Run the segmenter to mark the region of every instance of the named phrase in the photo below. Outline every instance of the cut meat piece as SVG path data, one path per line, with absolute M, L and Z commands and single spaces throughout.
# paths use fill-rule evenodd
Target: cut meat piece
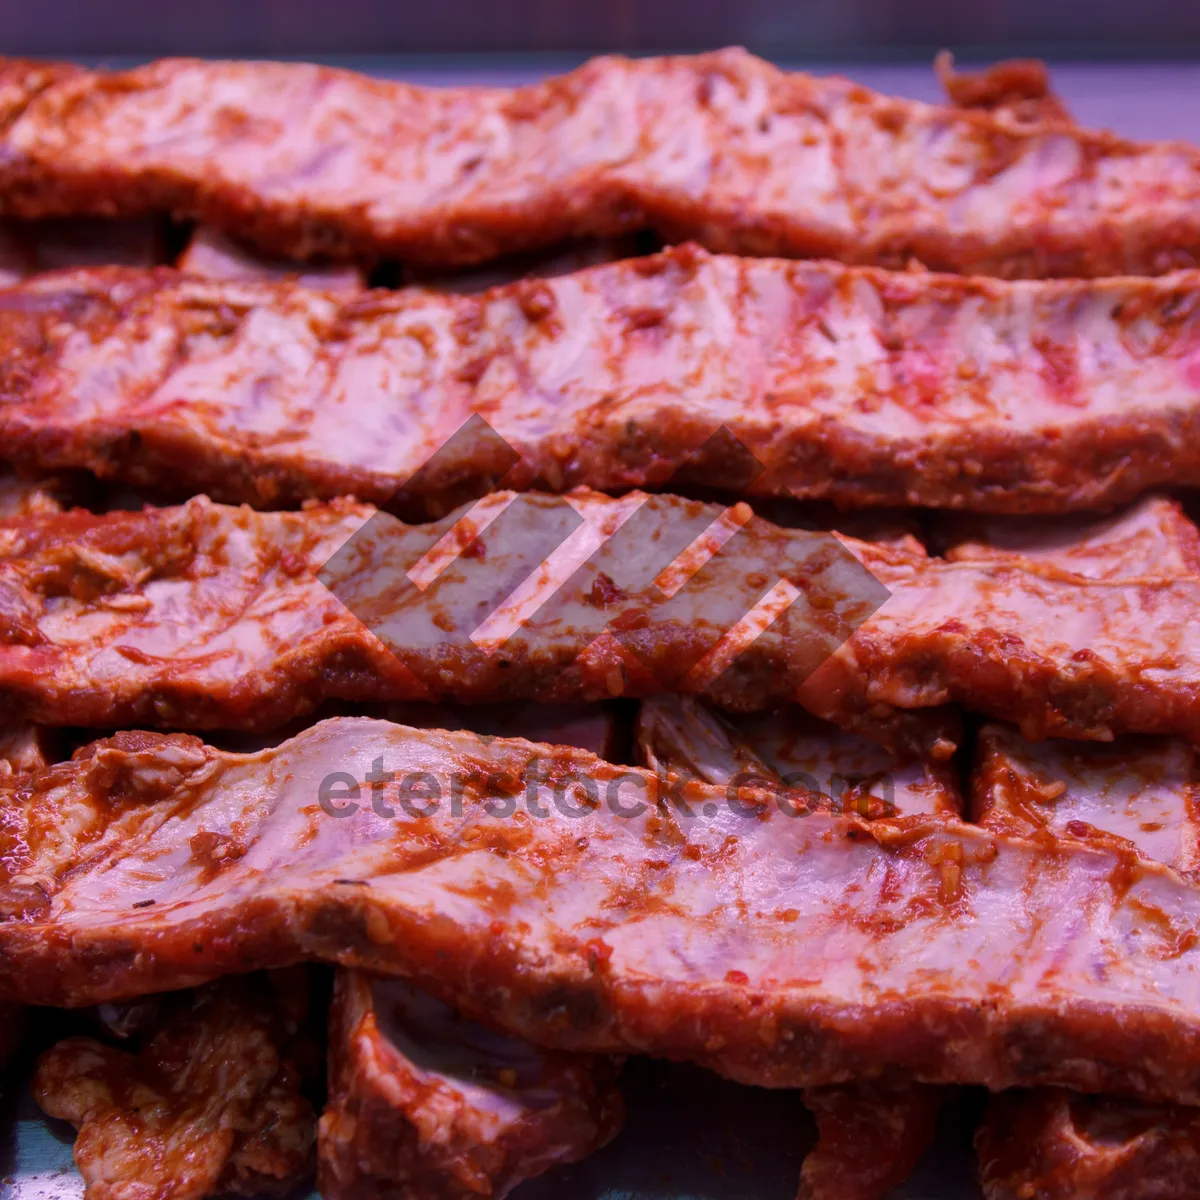
M 1196 824 L 1200 779 L 1193 745 L 1165 739 L 1123 739 L 1106 748 L 1058 741 L 1030 744 L 1005 727 L 991 726 L 979 731 L 979 762 L 971 789 L 974 815 L 986 827 L 1034 836 L 1050 835 L 1123 846 L 1184 872 L 1200 867 L 1200 827 Z M 989 1200 L 1137 1200 L 1192 1200 L 1200 1151 L 1200 1111 L 1181 1108 L 1147 1107 L 1048 1090 L 1005 1095 L 993 1099 L 977 1135 L 983 1185 Z M 976 532 L 984 541 L 959 546 L 950 554 L 965 558 L 1028 555 L 1060 568 L 1103 579 L 1194 574 L 1200 557 L 1198 532 L 1173 501 L 1151 498 L 1126 513 L 1101 521 L 1044 523 L 1041 529 L 981 524 Z
M 1072 119 L 1066 104 L 1052 91 L 1048 68 L 1043 61 L 1031 59 L 1005 60 L 978 72 L 955 72 L 953 55 L 943 50 L 935 59 L 935 71 L 951 103 L 960 108 L 982 110 L 1020 124 L 1032 125 L 1044 122 L 1070 123 Z
M 819 1142 L 803 1162 L 797 1200 L 882 1200 L 907 1179 L 934 1140 L 938 1115 L 945 1098 L 945 1089 L 903 1081 L 854 1083 L 830 1087 L 805 1089 L 805 1103 L 816 1118 Z
M 352 266 L 316 266 L 260 259 L 217 231 L 202 225 L 194 231 L 187 247 L 177 261 L 178 268 L 187 274 L 214 280 L 292 280 L 304 286 L 330 291 L 355 290 L 366 286 L 365 273 Z
M 985 726 L 979 733 L 979 761 L 972 787 L 973 817 L 986 827 L 1031 836 L 1047 832 L 1057 838 L 1122 839 L 1146 856 L 1184 871 L 1200 870 L 1200 768 L 1193 745 L 1176 740 L 1123 738 L 1109 746 L 1054 740 L 1030 744 L 1005 726 Z
M 311 1174 L 315 1159 L 316 1115 L 301 1091 L 299 1071 L 287 1055 L 287 1041 L 299 1032 L 307 995 L 301 972 L 291 971 L 278 980 L 258 976 L 234 977 L 167 999 L 137 1054 L 77 1036 L 58 1043 L 40 1059 L 32 1087 L 43 1111 L 76 1125 L 75 1161 L 84 1179 L 86 1200 L 121 1200 L 133 1196 L 153 1196 L 161 1200 L 195 1200 L 224 1193 L 284 1195 Z
M 991 725 L 980 732 L 980 763 L 973 782 L 974 804 L 983 824 L 993 829 L 1055 835 L 1124 847 L 1188 873 L 1200 867 L 1200 825 L 1197 818 L 1200 783 L 1194 747 L 1166 740 L 1127 739 L 1105 748 L 1063 742 L 1025 743 L 1011 730 Z M 1057 1089 L 1003 1094 L 992 1101 L 976 1137 L 985 1195 L 992 1200 L 1191 1200 L 1200 1184 L 1200 1110 L 1173 1106 L 1146 1106 L 1105 1098 L 1075 1096 Z
M 947 535 L 952 543 L 945 555 L 951 561 L 1006 561 L 1022 558 L 1044 563 L 1091 578 L 1116 580 L 1142 577 L 1193 576 L 1200 574 L 1200 533 L 1175 500 L 1149 496 L 1132 507 L 1113 516 L 998 520 L 960 517 L 948 523 Z
M 2 801 L 0 999 L 79 1006 L 200 983 L 227 973 L 318 958 L 406 978 L 466 1016 L 548 1048 L 590 1053 L 643 1052 L 696 1063 L 748 1084 L 801 1087 L 908 1074 L 927 1082 L 974 1082 L 997 1088 L 1048 1083 L 1159 1100 L 1200 1101 L 1200 893 L 1173 870 L 1100 846 L 1018 840 L 942 817 L 870 822 L 795 808 L 694 783 L 675 796 L 649 773 L 611 765 L 579 751 L 344 718 L 320 723 L 278 749 L 247 757 L 212 751 L 185 735 L 123 734 L 95 745 Z
M 834 812 L 854 812 L 865 817 L 905 816 L 924 813 L 962 814 L 957 774 L 948 759 L 922 759 L 891 752 L 877 744 L 841 731 L 793 706 L 762 714 L 720 716 L 689 696 L 661 695 L 642 701 L 635 735 L 640 760 L 660 775 L 675 773 L 723 787 L 751 784 L 769 790 L 781 788 L 831 797 Z M 937 734 L 931 729 L 928 740 L 933 743 Z
M 387 257 L 436 265 L 467 264 L 576 237 L 605 236 L 651 226 L 673 242 L 692 235 L 723 251 L 833 257 L 899 267 L 916 257 L 931 268 L 1011 276 L 1149 274 L 1194 263 L 1200 251 L 1200 151 L 1181 143 L 1136 144 L 1062 124 L 1023 126 L 1001 116 L 886 98 L 844 79 L 788 74 L 737 49 L 689 57 L 594 60 L 566 76 L 515 89 L 426 89 L 313 65 L 165 60 L 120 73 L 77 72 L 12 93 L 0 185 L 3 209 L 19 216 L 167 212 L 189 215 L 282 257 Z
M 79 218 L 30 222 L 20 221 L 0 221 L 0 286 L 10 286 L 28 277 L 44 272 L 98 266 L 152 267 L 166 261 L 164 225 L 152 219 L 111 220 Z
M 1116 1098 L 1076 1095 L 1060 1089 L 1007 1092 L 993 1098 L 976 1137 L 984 1193 L 988 1200 L 1192 1200 L 1200 1191 L 1200 1111 L 1179 1106 L 1142 1105 Z
M 1200 483 L 1200 271 L 1150 279 L 1021 283 L 713 256 L 687 246 L 558 278 L 519 282 L 472 297 L 426 291 L 333 293 L 282 282 L 202 281 L 170 271 L 93 270 L 39 278 L 0 294 L 0 444 L 9 460 L 38 469 L 82 468 L 135 485 L 274 507 L 350 494 L 409 516 L 436 515 L 495 486 L 602 489 L 708 487 L 748 495 L 832 500 L 844 505 L 915 505 L 1020 513 L 1092 509 L 1131 500 L 1150 487 Z
M 820 792 L 832 798 L 833 810 L 879 816 L 882 795 L 882 815 L 962 811 L 956 776 L 945 762 L 902 761 L 871 744 L 838 732 L 792 709 L 728 722 L 689 698 L 666 696 L 643 701 L 637 728 L 638 750 L 658 775 L 678 774 L 728 788 L 731 781 L 755 779 L 768 789 L 790 786 Z M 906 1080 L 805 1089 L 804 1100 L 818 1121 L 818 1143 L 802 1167 L 799 1200 L 880 1200 L 906 1179 L 934 1139 L 937 1115 L 944 1097 L 943 1089 Z
M 403 981 L 372 976 L 364 972 L 344 971 L 338 973 L 331 1019 L 330 1102 L 319 1124 L 320 1190 L 326 1200 L 364 1200 L 385 1196 L 405 1200 L 506 1196 L 518 1184 L 558 1164 L 576 1162 L 612 1139 L 620 1127 L 624 1106 L 614 1082 L 618 1067 L 608 1059 L 545 1051 L 457 1017 L 453 1011 Z
M 1117 584 L 1086 579 L 1027 561 L 948 563 L 824 534 L 779 529 L 752 517 L 749 509 L 632 493 L 620 499 L 580 491 L 567 498 L 504 492 L 433 525 L 409 526 L 347 502 L 270 515 L 197 501 L 175 509 L 26 518 L 0 526 L 0 711 L 45 724 L 272 728 L 332 697 L 357 702 L 447 698 L 470 704 L 526 699 L 559 704 L 675 691 L 700 695 L 729 710 L 763 710 L 794 701 L 834 724 L 947 758 L 956 741 L 952 720 L 934 727 L 926 710 L 955 700 L 972 710 L 1019 722 L 1027 735 L 1107 739 L 1119 732 L 1157 732 L 1200 739 L 1200 577 L 1144 578 Z

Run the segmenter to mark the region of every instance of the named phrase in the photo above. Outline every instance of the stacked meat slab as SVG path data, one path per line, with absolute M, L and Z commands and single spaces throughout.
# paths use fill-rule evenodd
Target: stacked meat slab
M 945 1097 L 966 1084 L 993 1094 L 975 1137 L 988 1198 L 1191 1197 L 1200 1185 L 1200 948 L 1195 745 L 1200 738 L 1200 534 L 1184 512 L 1200 468 L 1200 150 L 1081 131 L 1029 63 L 966 79 L 941 66 L 953 106 L 913 105 L 725 51 L 693 58 L 595 61 L 564 78 L 516 90 L 431 91 L 304 65 L 162 62 L 119 75 L 19 61 L 0 67 L 0 209 L 7 221 L 0 314 L 0 706 L 0 999 L 12 1030 L 24 1005 L 55 1008 L 32 1087 L 45 1112 L 71 1122 L 89 1198 L 283 1194 L 314 1175 L 328 1198 L 496 1196 L 597 1150 L 621 1131 L 621 1064 L 632 1054 L 692 1063 L 747 1085 L 799 1089 L 819 1131 L 797 1186 L 808 1200 L 883 1200 L 929 1148 Z

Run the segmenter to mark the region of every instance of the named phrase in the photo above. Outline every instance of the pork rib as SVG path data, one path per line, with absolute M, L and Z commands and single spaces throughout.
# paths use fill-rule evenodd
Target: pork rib
M 133 484 L 270 507 L 349 494 L 407 515 L 483 493 L 503 477 L 516 487 L 660 488 L 690 471 L 702 483 L 749 495 L 831 499 L 843 505 L 912 505 L 1012 512 L 1054 512 L 1110 506 L 1156 486 L 1200 481 L 1200 271 L 1154 279 L 1017 283 L 716 256 L 685 247 L 552 279 L 522 281 L 470 297 L 425 291 L 317 292 L 284 282 L 203 281 L 172 272 L 110 269 L 54 274 L 0 293 L 0 445 L 8 459 L 39 469 L 83 468 Z
M 979 733 L 979 760 L 972 786 L 973 817 L 986 827 L 1034 837 L 1046 831 L 1055 838 L 1122 840 L 1143 855 L 1185 872 L 1200 869 L 1200 765 L 1191 744 L 1173 739 L 1123 738 L 1108 746 L 1054 740 L 1030 744 L 1006 726 L 985 726 Z
M 979 761 L 972 780 L 972 815 L 985 827 L 1029 836 L 1078 839 L 1111 846 L 1190 872 L 1200 867 L 1196 802 L 1200 794 L 1200 775 L 1191 744 L 1168 739 L 1124 738 L 1107 747 L 1051 740 L 1033 745 L 1003 726 L 985 726 L 979 733 Z M 989 1200 L 1189 1200 L 1195 1190 L 1197 1156 L 1200 1151 L 1200 1112 L 1069 1094 L 1059 1089 L 1006 1093 L 993 1099 L 977 1134 L 983 1186 Z M 1115 582 L 1152 575 L 1186 577 L 1195 573 L 1200 554 L 1200 534 L 1174 501 L 1150 497 L 1127 512 L 1101 520 L 1063 519 L 1035 524 L 978 521 L 950 551 L 950 557 L 962 560 L 1010 561 L 1019 556 L 1086 576 Z
M 1028 561 L 947 563 L 862 542 L 768 525 L 742 505 L 729 509 L 665 496 L 500 494 L 429 526 L 407 526 L 362 506 L 341 503 L 289 514 L 222 508 L 200 498 L 176 509 L 23 518 L 0 527 L 0 708 L 46 724 L 273 728 L 328 697 L 364 701 L 452 698 L 469 703 L 531 698 L 556 703 L 672 691 L 701 695 L 730 710 L 761 710 L 796 701 L 822 719 L 947 756 L 955 744 L 952 726 L 932 730 L 927 709 L 952 701 L 1020 724 L 1027 735 L 1107 739 L 1123 730 L 1200 737 L 1200 638 L 1192 618 L 1200 598 L 1195 576 L 1095 581 Z
M 1193 746 L 1164 739 L 1123 739 L 1110 748 L 1059 742 L 1028 744 L 1009 729 L 992 725 L 980 732 L 980 760 L 973 783 L 974 806 L 986 828 L 1021 831 L 1034 836 L 1060 836 L 1109 846 L 1192 873 L 1200 866 L 1200 824 L 1197 819 L 1200 773 Z M 993 1099 L 976 1136 L 982 1183 L 989 1200 L 1191 1200 L 1200 1179 L 1200 1108 L 1137 1104 L 1105 1097 L 1077 1096 L 1054 1088 L 1004 1094 Z
M 900 266 L 915 257 L 934 269 L 1019 276 L 1151 273 L 1194 262 L 1200 246 L 1198 153 L 1190 146 L 1172 143 L 1136 144 L 1062 124 L 1021 126 L 1001 117 L 886 98 L 843 79 L 787 74 L 743 51 L 732 49 L 691 57 L 595 60 L 568 75 L 522 88 L 430 90 L 309 65 L 166 60 L 117 74 L 72 71 L 55 81 L 14 67 L 0 189 L 3 209 L 18 216 L 168 212 L 189 215 L 283 257 L 392 257 L 435 264 L 466 264 L 579 236 L 608 235 L 651 225 L 673 241 L 696 236 L 717 250 L 842 258 Z
M 285 1195 L 310 1175 L 315 1161 L 316 1115 L 300 1089 L 300 1074 L 286 1052 L 303 1019 L 305 995 L 291 972 L 273 982 L 260 976 L 229 977 L 198 990 L 166 998 L 136 1053 L 82 1036 L 60 1041 L 39 1060 L 32 1091 L 43 1110 L 78 1127 L 74 1159 L 84 1179 L 86 1200 L 123 1200 L 135 1196 L 153 1196 L 160 1200 L 197 1200 L 231 1192 L 244 1195 Z
M 62 506 L 56 493 L 56 481 L 34 481 L 20 477 L 0 467 L 0 520 L 40 513 L 47 514 L 60 511 Z
M 617 1065 L 606 1059 L 544 1051 L 457 1017 L 452 1011 L 404 982 L 357 971 L 340 971 L 336 980 L 332 1014 L 330 1100 L 319 1125 L 320 1191 L 327 1200 L 348 1200 L 494 1197 L 498 1200 L 520 1183 L 556 1165 L 578 1161 L 616 1136 L 624 1108 L 615 1083 Z
M 549 1053 L 461 1018 L 450 1009 L 401 980 L 340 968 L 336 975 L 330 1022 L 330 1091 L 319 1132 L 320 1190 L 326 1200 L 368 1200 L 381 1196 L 498 1197 L 556 1164 L 576 1161 L 609 1140 L 618 1130 L 624 1108 L 615 1081 L 619 1064 L 603 1057 Z M 613 762 L 617 721 L 605 706 L 481 706 L 461 708 L 432 704 L 393 705 L 388 718 L 423 728 L 467 730 L 485 737 L 519 735 L 531 741 L 580 747 Z
M 202 983 L 226 973 L 317 958 L 405 977 L 465 1015 L 545 1047 L 589 1053 L 643 1052 L 694 1062 L 745 1083 L 798 1088 L 906 1072 L 927 1082 L 974 1081 L 994 1088 L 1049 1083 L 1163 1100 L 1199 1101 L 1200 894 L 1171 869 L 1077 842 L 1044 846 L 941 818 L 865 822 L 756 794 L 697 785 L 674 797 L 648 773 L 606 764 L 578 750 L 417 730 L 361 719 L 324 721 L 275 750 L 247 757 L 212 751 L 186 735 L 120 734 L 14 790 L 4 799 L 0 999 L 79 1005 Z

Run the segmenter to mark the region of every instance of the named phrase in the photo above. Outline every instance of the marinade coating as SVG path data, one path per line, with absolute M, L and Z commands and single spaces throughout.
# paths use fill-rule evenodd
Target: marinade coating
M 0 527 L 0 713 L 47 724 L 271 729 L 329 699 L 577 702 L 667 692 L 695 694 L 733 711 L 760 711 L 796 702 L 823 719 L 905 749 L 947 759 L 957 738 L 952 713 L 934 723 L 928 710 L 952 703 L 1020 724 L 1026 735 L 1108 740 L 1122 731 L 1200 737 L 1200 578 L 1184 575 L 1098 581 L 1024 559 L 953 563 L 832 535 L 772 526 L 742 504 L 730 508 L 662 495 L 575 493 L 567 497 L 498 492 L 431 525 L 407 526 L 366 506 L 340 502 L 295 513 L 262 513 L 194 500 L 181 507 L 96 515 L 80 512 L 15 519 Z
M 972 781 L 975 811 L 984 827 L 1046 838 L 1061 837 L 1127 848 L 1146 860 L 1157 860 L 1192 876 L 1200 866 L 1200 774 L 1193 745 L 1169 739 L 1121 739 L 1109 748 L 1057 741 L 1029 744 L 1005 726 L 987 726 L 979 734 L 979 762 Z M 1109 1097 L 1081 1096 L 1056 1088 L 1004 1093 L 991 1100 L 976 1136 L 984 1194 L 991 1200 L 1191 1200 L 1200 1180 L 1200 1109 L 1176 1105 L 1150 1105 Z
M 1178 272 L 1161 278 L 1016 282 L 720 256 L 686 246 L 553 278 L 523 280 L 467 296 L 425 290 L 319 291 L 285 281 L 203 280 L 173 271 L 110 268 L 53 273 L 0 292 L 0 446 L 8 459 L 39 470 L 81 468 L 137 486 L 271 508 L 349 494 L 407 515 L 435 514 L 495 486 L 667 490 L 681 481 L 742 495 L 829 500 L 843 506 L 919 506 L 1017 513 L 1055 513 L 1108 507 L 1158 486 L 1200 483 L 1200 271 Z
M 134 1051 L 86 1037 L 65 1038 L 40 1057 L 33 1081 L 33 1096 L 48 1115 L 72 1122 L 78 1131 L 73 1153 L 89 1200 L 122 1200 L 134 1196 L 153 1196 L 160 1200 L 196 1200 L 225 1194 L 285 1196 L 312 1174 L 315 1163 L 317 1117 L 301 1088 L 301 1073 L 288 1052 L 306 1016 L 307 992 L 303 969 L 266 976 L 231 976 L 190 992 L 164 998 L 150 1019 L 141 1045 Z
M 551 1049 L 603 1054 L 642 1053 L 695 1062 L 744 1083 L 797 1088 L 904 1074 L 925 1082 L 971 1082 L 994 1088 L 1042 1084 L 1193 1103 L 1200 1099 L 1200 894 L 1178 873 L 1108 846 L 1018 840 L 939 816 L 874 822 L 696 783 L 675 796 L 648 773 L 606 764 L 580 750 L 413 729 L 362 719 L 326 720 L 276 749 L 245 757 L 211 750 L 187 735 L 118 734 L 7 793 L 2 803 L 0 999 L 77 1006 L 203 983 L 221 975 L 317 958 L 406 978 L 469 1018 Z
M 1153 273 L 1195 263 L 1200 249 L 1200 152 L 1186 143 L 1134 143 L 1059 121 L 1021 124 L 1006 116 L 892 99 L 843 79 L 787 73 L 736 48 L 688 57 L 595 59 L 569 74 L 524 87 L 431 89 L 305 64 L 163 60 L 120 73 L 49 68 L 34 80 L 26 63 L 2 68 L 18 79 L 3 113 L 0 206 L 18 216 L 167 212 L 198 219 L 265 251 L 291 258 L 396 258 L 435 265 L 467 264 L 583 236 L 608 236 L 650 226 L 672 242 L 694 237 L 717 251 L 836 258 L 897 267 L 916 259 L 933 269 L 1022 277 Z

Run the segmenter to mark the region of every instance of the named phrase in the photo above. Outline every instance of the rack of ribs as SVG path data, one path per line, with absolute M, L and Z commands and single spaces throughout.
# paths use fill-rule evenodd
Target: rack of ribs
M 320 960 L 406 978 L 465 1016 L 549 1049 L 598 1054 L 648 1053 L 704 1066 L 743 1083 L 793 1088 L 906 1075 L 927 1083 L 972 1082 L 994 1088 L 1047 1084 L 1186 1103 L 1197 1103 L 1200 896 L 1179 873 L 1104 845 L 1019 839 L 939 816 L 867 821 L 758 789 L 661 786 L 653 773 L 609 764 L 578 750 L 346 718 L 323 721 L 275 749 L 244 756 L 214 750 L 186 735 L 116 734 L 2 796 L 0 1000 L 78 1006 L 202 984 L 226 974 Z
M 83 512 L 13 519 L 0 529 L 0 710 L 51 725 L 273 728 L 331 698 L 357 702 L 424 700 L 578 702 L 672 691 L 702 696 L 731 711 L 754 711 L 794 702 L 841 727 L 949 757 L 957 736 L 949 719 L 929 743 L 928 710 L 952 702 L 1020 725 L 1027 735 L 1108 739 L 1121 731 L 1200 737 L 1200 638 L 1192 618 L 1200 601 L 1200 580 L 1187 574 L 1100 581 L 1029 560 L 948 562 L 845 537 L 770 525 L 748 510 L 634 492 L 620 499 L 580 491 L 568 497 L 502 493 L 429 525 L 408 526 L 364 506 L 341 502 L 296 513 L 262 513 L 194 500 L 181 507 L 94 515 Z
M 1002 512 L 1052 513 L 1112 506 L 1159 485 L 1200 483 L 1200 271 L 1153 279 L 1015 282 L 717 256 L 686 246 L 549 279 L 523 280 L 469 296 L 424 290 L 319 291 L 276 280 L 203 280 L 173 271 L 110 268 L 50 274 L 0 292 L 0 445 L 6 458 L 33 470 L 77 468 L 167 494 L 204 492 L 220 500 L 272 507 L 351 494 L 409 516 L 434 514 L 496 486 L 619 489 L 701 483 L 746 496 L 832 500 L 844 506 L 913 505 Z
M 916 259 L 933 269 L 1011 276 L 1150 274 L 1195 263 L 1200 247 L 1200 161 L 1194 148 L 1180 143 L 1134 143 L 1058 120 L 1021 123 L 1001 114 L 893 100 L 846 80 L 786 73 L 738 49 L 687 57 L 594 60 L 568 75 L 516 89 L 426 89 L 311 65 L 164 60 L 118 74 L 5 62 L 0 209 L 15 216 L 172 214 L 191 217 L 283 258 L 395 258 L 434 265 L 468 264 L 577 237 L 608 236 L 651 226 L 673 242 L 694 237 L 718 251 L 836 258 L 895 267 Z

